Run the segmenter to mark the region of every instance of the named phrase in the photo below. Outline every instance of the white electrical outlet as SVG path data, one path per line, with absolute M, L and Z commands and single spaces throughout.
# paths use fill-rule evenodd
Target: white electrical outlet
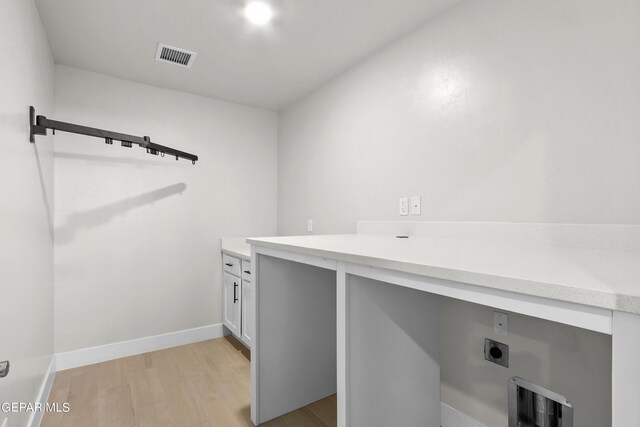
M 407 197 L 403 197 L 399 199 L 399 215 L 403 216 L 407 216 L 409 213 L 409 201 Z
M 312 219 L 308 219 L 307 222 L 307 229 L 308 233 L 312 233 L 313 231 L 313 221 Z
M 498 335 L 508 336 L 508 315 L 504 313 L 494 312 L 494 333 Z
M 410 200 L 410 209 L 411 215 L 420 215 L 421 213 L 421 197 L 419 196 L 412 196 Z

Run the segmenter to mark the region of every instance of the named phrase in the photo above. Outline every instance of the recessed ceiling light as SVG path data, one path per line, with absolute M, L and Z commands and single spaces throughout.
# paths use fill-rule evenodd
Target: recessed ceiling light
M 267 3 L 263 1 L 251 1 L 247 3 L 244 9 L 244 15 L 246 19 L 250 22 L 255 25 L 265 25 L 271 21 L 274 15 L 272 7 Z

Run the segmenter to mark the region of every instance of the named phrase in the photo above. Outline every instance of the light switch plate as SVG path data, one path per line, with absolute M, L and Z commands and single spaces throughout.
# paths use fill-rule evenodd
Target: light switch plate
M 407 216 L 409 213 L 409 201 L 407 197 L 403 197 L 399 199 L 399 215 L 402 216 Z
M 410 200 L 410 209 L 411 215 L 421 215 L 421 197 L 419 196 L 412 196 Z
M 498 335 L 504 336 L 508 336 L 508 315 L 504 313 L 494 312 L 494 333 Z

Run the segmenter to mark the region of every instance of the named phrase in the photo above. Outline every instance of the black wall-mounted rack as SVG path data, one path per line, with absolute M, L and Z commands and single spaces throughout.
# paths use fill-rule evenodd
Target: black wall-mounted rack
M 35 143 L 35 135 L 47 135 L 47 129 L 52 129 L 55 135 L 55 131 L 60 131 L 90 136 L 104 139 L 106 144 L 112 145 L 114 140 L 121 141 L 121 146 L 126 147 L 132 147 L 132 143 L 146 149 L 148 154 L 165 156 L 165 155 L 175 156 L 176 160 L 183 158 L 191 160 L 193 164 L 198 160 L 198 156 L 193 154 L 174 149 L 169 147 L 153 143 L 148 136 L 141 137 L 125 134 L 63 122 L 48 119 L 44 116 L 39 115 L 35 117 L 35 110 L 33 106 L 30 107 L 30 142 Z

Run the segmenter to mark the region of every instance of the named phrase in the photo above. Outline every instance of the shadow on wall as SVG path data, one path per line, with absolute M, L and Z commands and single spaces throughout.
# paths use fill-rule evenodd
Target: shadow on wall
M 47 194 L 47 189 L 45 184 L 45 180 L 41 164 L 39 151 L 38 150 L 37 144 L 34 143 L 33 146 L 35 157 L 39 178 L 43 201 L 45 206 L 47 218 L 47 224 L 52 243 L 53 242 L 54 236 L 53 219 L 51 211 L 51 206 L 49 202 L 49 198 Z
M 72 214 L 68 217 L 66 223 L 62 226 L 55 229 L 55 236 L 56 243 L 64 244 L 72 241 L 76 233 L 81 230 L 95 227 L 107 223 L 115 217 L 126 213 L 137 208 L 154 202 L 185 191 L 186 187 L 186 183 L 180 183 L 162 188 L 100 207 L 82 212 Z

